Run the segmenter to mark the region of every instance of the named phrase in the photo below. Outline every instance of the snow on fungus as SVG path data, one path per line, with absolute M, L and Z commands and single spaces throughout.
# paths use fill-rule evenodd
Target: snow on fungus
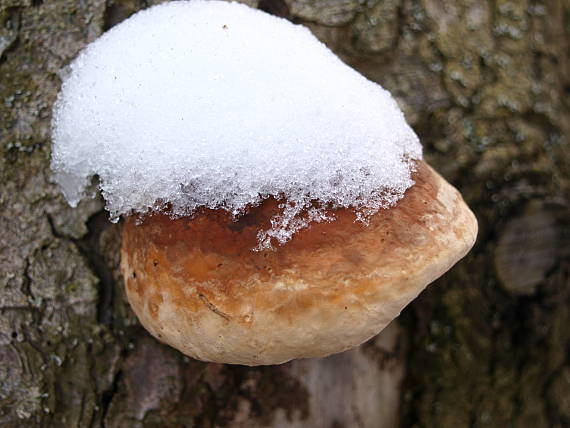
M 324 208 L 354 207 L 364 220 L 380 209 L 393 206 L 411 185 L 414 161 L 421 159 L 421 145 L 390 94 L 340 61 L 305 28 L 237 3 L 198 0 L 167 3 L 139 12 L 91 43 L 71 64 L 54 109 L 52 166 L 56 179 L 71 206 L 77 205 L 93 175 L 99 176 L 99 186 L 113 220 L 128 214 L 167 210 L 173 217 L 192 214 L 200 207 L 229 210 L 236 218 L 271 196 L 282 201 L 282 212 L 272 219 L 270 229 L 258 231 L 259 249 L 286 242 L 309 221 L 333 220 Z

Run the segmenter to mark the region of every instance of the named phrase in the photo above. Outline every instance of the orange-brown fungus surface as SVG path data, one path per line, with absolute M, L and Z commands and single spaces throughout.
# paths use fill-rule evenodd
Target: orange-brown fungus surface
M 165 214 L 154 214 L 140 219 L 133 217 L 127 219 L 124 226 L 123 245 L 127 252 L 137 255 L 139 268 L 144 271 L 145 281 L 138 280 L 144 272 L 133 272 L 132 278 L 127 279 L 128 286 L 143 294 L 147 285 L 159 284 L 164 276 L 179 278 L 185 284 L 192 285 L 202 297 L 199 301 L 210 301 L 210 294 L 233 294 L 234 288 L 247 287 L 253 276 L 264 283 L 294 272 L 311 277 L 311 288 L 342 286 L 343 280 L 361 270 L 365 273 L 371 271 L 369 246 L 354 245 L 361 234 L 374 235 L 374 260 L 383 259 L 386 252 L 387 263 L 395 248 L 405 247 L 417 238 L 414 225 L 420 224 L 426 212 L 437 210 L 433 203 L 436 190 L 424 164 L 420 163 L 414 177 L 416 184 L 408 190 L 404 199 L 393 208 L 379 211 L 370 221 L 369 226 L 357 221 L 353 209 L 334 209 L 335 221 L 318 223 L 296 233 L 290 242 L 270 250 L 256 251 L 258 231 L 269 229 L 271 218 L 280 212 L 276 199 L 268 199 L 235 222 L 227 211 L 205 209 L 193 216 L 173 219 Z M 185 301 L 183 290 L 169 290 Z
M 141 218 L 126 218 L 123 231 L 122 266 L 129 300 L 145 326 L 158 337 L 182 349 L 189 338 L 178 330 L 170 334 L 175 339 L 163 338 L 167 320 L 176 319 L 178 324 L 199 328 L 203 321 L 200 314 L 207 313 L 208 325 L 217 324 L 216 330 L 247 336 L 247 332 L 234 328 L 268 329 L 255 324 L 260 322 L 292 326 L 296 323 L 314 324 L 314 331 L 302 332 L 315 340 L 328 325 L 360 323 L 359 317 L 374 320 L 371 327 L 363 328 L 358 340 L 375 333 L 428 284 L 463 256 L 474 240 L 477 224 L 458 193 L 423 162 L 419 162 L 414 176 L 415 183 L 394 208 L 381 210 L 370 218 L 368 226 L 357 221 L 354 209 L 334 209 L 334 221 L 311 224 L 308 228 L 298 231 L 288 243 L 256 252 L 258 231 L 270 228 L 270 221 L 280 210 L 278 201 L 269 198 L 236 221 L 225 211 L 205 209 L 190 217 L 174 218 L 158 213 Z M 209 354 L 202 355 L 192 347 L 187 353 L 205 359 L 216 359 Z M 216 349 L 223 349 L 229 342 L 225 338 Z

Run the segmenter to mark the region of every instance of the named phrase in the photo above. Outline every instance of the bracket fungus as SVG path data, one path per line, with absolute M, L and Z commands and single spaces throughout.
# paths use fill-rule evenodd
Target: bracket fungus
M 419 141 L 389 93 L 344 64 L 303 27 L 240 4 L 200 0 L 162 4 L 139 12 L 89 45 L 70 66 L 54 111 L 52 164 L 56 178 L 71 206 L 81 199 L 92 176 L 99 176 L 99 186 L 113 220 L 124 217 L 121 265 L 128 300 L 143 325 L 160 340 L 199 360 L 250 365 L 282 363 L 294 358 L 323 356 L 354 347 L 381 331 L 427 284 L 439 277 L 471 249 L 477 233 L 477 222 L 457 191 L 423 161 Z

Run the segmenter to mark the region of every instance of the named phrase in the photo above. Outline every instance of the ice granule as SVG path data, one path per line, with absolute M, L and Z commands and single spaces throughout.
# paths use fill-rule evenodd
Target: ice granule
M 316 208 L 312 202 L 318 200 L 322 207 L 356 207 L 361 219 L 396 203 L 413 183 L 411 176 L 413 161 L 422 157 L 420 143 L 390 94 L 340 61 L 330 50 L 303 27 L 237 3 L 197 0 L 165 3 L 137 13 L 90 44 L 71 65 L 56 104 L 53 121 L 53 166 L 55 177 L 70 204 L 74 207 L 83 196 L 92 176 L 96 175 L 111 218 L 168 208 L 174 215 L 190 215 L 200 206 L 225 209 L 238 217 L 246 208 L 272 196 L 284 199 L 282 214 L 273 219 L 271 229 L 259 232 L 260 249 L 271 246 L 271 242 L 283 243 L 310 221 L 332 220 L 325 210 Z

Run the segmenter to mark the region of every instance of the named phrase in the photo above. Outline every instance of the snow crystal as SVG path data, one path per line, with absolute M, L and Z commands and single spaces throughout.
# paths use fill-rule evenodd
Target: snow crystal
M 272 229 L 259 232 L 260 247 L 270 247 L 272 240 L 283 243 L 310 221 L 332 220 L 328 214 L 311 203 L 318 199 L 321 207 L 355 207 L 363 218 L 397 202 L 412 183 L 413 160 L 421 158 L 421 145 L 389 93 L 344 64 L 305 28 L 240 4 L 198 0 L 167 3 L 139 12 L 91 43 L 71 65 L 54 110 L 52 164 L 56 179 L 70 204 L 76 206 L 95 174 L 112 218 L 168 208 L 174 215 L 188 215 L 201 206 L 226 209 L 236 216 L 271 195 L 283 200 L 283 213 L 272 220 Z

